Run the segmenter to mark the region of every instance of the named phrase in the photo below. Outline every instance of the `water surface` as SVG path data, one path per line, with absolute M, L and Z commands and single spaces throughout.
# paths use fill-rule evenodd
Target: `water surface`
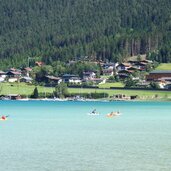
M 171 170 L 171 103 L 167 102 L 59 102 L 37 101 L 0 101 L 0 113 L 10 115 L 9 120 L 0 122 L 0 159 L 1 163 L 0 170 L 5 171 L 52 171 L 56 170 L 61 171 L 150 171 L 167 171 Z M 108 118 L 105 116 L 108 112 L 121 110 L 122 115 L 114 118 Z M 93 108 L 100 112 L 100 116 L 91 116 L 87 115 Z

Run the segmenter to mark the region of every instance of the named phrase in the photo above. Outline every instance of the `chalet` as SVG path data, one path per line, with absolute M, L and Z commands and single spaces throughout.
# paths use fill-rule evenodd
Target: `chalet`
M 96 77 L 96 76 L 95 72 L 89 71 L 87 72 L 83 72 L 83 79 L 88 80 L 90 80 Z
M 19 79 L 21 76 L 21 72 L 15 71 L 9 71 L 6 73 L 8 80 L 8 82 L 14 82 L 19 81 Z
M 69 79 L 69 83 L 77 84 L 81 84 L 82 82 L 82 80 L 78 77 L 72 77 Z
M 134 71 L 124 70 L 120 70 L 118 73 L 119 78 L 126 78 L 130 76 L 133 72 Z
M 142 62 L 137 62 L 137 63 L 133 65 L 135 67 L 142 71 L 144 71 L 145 70 L 148 63 Z
M 49 75 L 47 75 L 47 77 L 46 75 L 44 79 L 46 83 L 49 87 L 49 84 L 51 86 L 55 86 L 61 83 L 62 81 L 62 79 L 61 78 Z
M 102 71 L 103 75 L 109 76 L 113 76 L 114 72 L 115 64 L 113 63 L 104 63 L 102 66 Z
M 62 77 L 63 82 L 67 83 L 71 82 L 69 80 L 74 78 L 78 78 L 79 76 L 78 75 L 68 74 L 64 74 Z
M 125 70 L 126 70 L 132 66 L 130 63 L 123 63 L 119 64 L 116 68 L 118 71 Z
M 155 70 L 151 72 L 150 71 L 149 75 L 146 76 L 146 80 L 149 81 L 157 81 L 159 79 L 163 79 L 161 78 L 167 77 L 167 79 L 171 78 L 171 70 Z

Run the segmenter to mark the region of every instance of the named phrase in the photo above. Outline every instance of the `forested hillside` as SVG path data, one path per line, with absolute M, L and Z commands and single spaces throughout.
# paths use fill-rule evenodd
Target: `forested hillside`
M 27 57 L 37 57 L 50 65 L 55 60 L 67 61 L 73 59 L 81 59 L 86 57 L 93 60 L 100 60 L 121 61 L 128 56 L 153 52 L 150 57 L 161 62 L 167 62 L 171 61 L 171 0 L 14 0 L 0 0 L 0 65 L 2 69 L 5 66 L 19 66 L 23 64 L 27 64 Z

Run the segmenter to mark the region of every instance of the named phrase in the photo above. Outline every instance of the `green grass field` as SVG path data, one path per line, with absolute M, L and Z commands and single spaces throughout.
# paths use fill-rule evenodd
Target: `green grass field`
M 69 88 L 69 93 L 79 93 L 77 94 L 86 93 L 92 93 L 97 92 L 102 93 L 104 92 L 109 94 L 109 96 L 115 95 L 118 94 L 133 95 L 137 95 L 142 99 L 147 100 L 154 99 L 157 94 L 159 100 L 160 99 L 171 100 L 171 91 L 166 92 L 164 91 L 158 91 L 140 90 L 120 90 L 104 89 L 106 88 L 100 89 L 96 89 L 78 88 Z M 7 94 L 15 94 L 26 95 L 30 95 L 32 94 L 35 87 L 34 85 L 28 85 L 24 83 L 0 83 L 0 94 L 6 95 Z M 37 86 L 39 94 L 40 93 L 51 93 L 55 90 L 54 88 L 50 88 L 39 86 Z
M 171 70 L 171 63 L 163 63 L 159 65 L 155 70 Z
M 118 94 L 124 94 L 128 96 L 133 95 L 137 95 L 141 98 L 139 99 L 154 99 L 156 95 L 157 95 L 159 99 L 171 99 L 171 91 L 169 92 L 161 91 L 157 91 L 141 90 L 120 90 L 104 89 L 89 89 L 83 88 L 85 89 L 81 88 L 83 89 L 77 88 L 70 88 L 69 91 L 71 93 L 88 93 L 95 92 L 100 93 L 105 92 L 109 94 L 109 96 L 110 96 Z
M 115 82 L 117 83 L 109 83 L 99 84 L 98 88 L 99 87 L 100 88 L 104 88 L 117 87 L 124 87 L 124 84 L 120 82 Z
M 27 95 L 31 95 L 33 93 L 35 86 L 33 85 L 28 85 L 24 83 L 0 83 L 0 94 L 6 95 L 7 94 L 14 94 Z M 54 88 L 49 88 L 41 86 L 37 86 L 39 92 L 42 93 L 52 93 L 54 90 Z

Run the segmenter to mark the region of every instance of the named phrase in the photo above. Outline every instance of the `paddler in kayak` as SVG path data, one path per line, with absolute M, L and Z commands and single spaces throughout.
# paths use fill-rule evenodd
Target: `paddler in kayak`
M 7 120 L 7 119 L 9 116 L 2 115 L 1 118 L 1 120 Z

